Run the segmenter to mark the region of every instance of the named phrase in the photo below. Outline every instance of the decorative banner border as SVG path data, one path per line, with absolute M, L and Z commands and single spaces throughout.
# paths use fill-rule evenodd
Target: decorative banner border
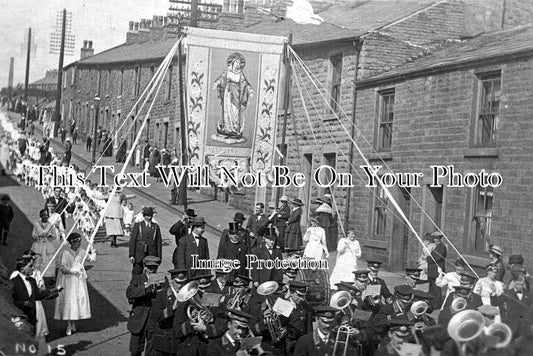
M 259 35 L 244 33 L 194 28 L 188 28 L 186 41 L 187 49 L 187 88 L 189 161 L 191 165 L 210 164 L 213 169 L 218 165 L 226 166 L 230 163 L 239 166 L 239 171 L 256 172 L 260 171 L 269 172 L 273 164 L 278 103 L 280 88 L 280 77 L 284 47 L 287 41 L 285 37 Z M 246 109 L 254 108 L 254 113 L 246 112 L 246 117 L 242 124 L 243 127 L 253 122 L 253 127 L 245 128 L 252 134 L 246 139 L 213 143 L 214 135 L 211 135 L 216 118 L 212 116 L 214 101 L 220 101 L 212 87 L 219 73 L 213 66 L 220 70 L 221 62 L 226 62 L 226 58 L 220 58 L 220 55 L 233 52 L 246 53 L 251 63 L 242 73 L 247 75 L 253 91 L 248 100 Z

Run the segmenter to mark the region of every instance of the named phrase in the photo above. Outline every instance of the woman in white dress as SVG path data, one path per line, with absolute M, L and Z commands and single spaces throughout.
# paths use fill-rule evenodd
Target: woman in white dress
M 34 240 L 31 249 L 40 256 L 35 261 L 35 269 L 41 272 L 43 277 L 56 277 L 56 269 L 59 264 L 56 256 L 56 262 L 51 264 L 49 268 L 45 271 L 44 270 L 50 262 L 56 251 L 60 248 L 62 241 L 63 229 L 60 216 L 59 214 L 54 214 L 53 219 L 49 219 L 49 212 L 45 209 L 40 210 L 40 216 L 41 220 L 36 222 L 33 229 L 32 236 Z
M 423 280 L 427 279 L 427 272 L 428 264 L 427 259 L 431 252 L 435 247 L 436 246 L 430 233 L 426 233 L 424 240 L 424 243 L 426 247 L 422 249 L 421 255 L 418 260 L 417 263 L 418 267 L 421 271 L 420 277 L 419 278 Z
M 66 334 L 70 336 L 72 332 L 76 332 L 76 328 L 75 321 L 78 320 L 91 318 L 90 304 L 86 280 L 87 276 L 82 261 L 86 252 L 80 248 L 82 236 L 78 233 L 71 233 L 66 240 L 70 243 L 70 248 L 63 251 L 57 281 L 57 287 L 61 286 L 65 289 L 56 300 L 54 319 L 59 320 L 67 320 L 67 325 Z
M 355 239 L 355 235 L 354 231 L 349 231 L 347 237 L 340 238 L 338 243 L 336 263 L 330 278 L 330 288 L 336 291 L 337 287 L 336 284 L 343 281 L 348 282 L 355 282 L 355 276 L 352 272 L 356 269 L 357 263 L 357 259 L 360 258 L 362 253 L 359 242 Z
M 304 250 L 303 257 L 311 258 L 317 260 L 321 260 L 324 253 L 326 258 L 328 258 L 329 254 L 326 243 L 326 238 L 325 231 L 322 227 L 318 226 L 318 221 L 315 217 L 310 219 L 311 226 L 307 230 L 303 238 L 303 242 L 307 243 Z

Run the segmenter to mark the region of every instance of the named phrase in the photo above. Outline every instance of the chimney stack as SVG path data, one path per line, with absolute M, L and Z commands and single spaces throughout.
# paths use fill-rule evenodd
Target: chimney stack
M 80 60 L 82 60 L 91 56 L 94 55 L 94 50 L 92 47 L 93 42 L 92 41 L 84 40 L 83 42 L 83 46 L 81 49 L 80 56 Z
M 139 22 L 129 21 L 129 29 L 126 35 L 126 44 L 130 44 L 138 42 L 139 38 L 139 32 L 138 34 L 139 26 Z

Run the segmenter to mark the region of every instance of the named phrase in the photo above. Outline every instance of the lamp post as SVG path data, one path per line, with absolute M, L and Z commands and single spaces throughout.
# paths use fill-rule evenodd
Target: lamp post
M 93 135 L 93 139 L 92 146 L 93 144 L 92 151 L 92 162 L 94 165 L 95 161 L 96 152 L 97 144 L 97 139 L 98 123 L 99 109 L 100 97 L 96 96 L 94 99 L 96 102 L 96 107 L 94 123 Z

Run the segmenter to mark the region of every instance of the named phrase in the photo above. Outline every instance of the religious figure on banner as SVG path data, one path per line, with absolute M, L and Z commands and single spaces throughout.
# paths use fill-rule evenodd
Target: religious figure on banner
M 211 139 L 228 144 L 242 143 L 246 142 L 246 138 L 242 136 L 244 125 L 244 120 L 243 113 L 247 107 L 248 101 L 255 94 L 250 84 L 242 71 L 246 63 L 244 56 L 240 53 L 236 52 L 229 55 L 227 61 L 227 67 L 213 84 L 213 89 L 217 90 L 221 106 L 221 114 L 218 118 L 217 125 L 217 134 L 212 134 Z

